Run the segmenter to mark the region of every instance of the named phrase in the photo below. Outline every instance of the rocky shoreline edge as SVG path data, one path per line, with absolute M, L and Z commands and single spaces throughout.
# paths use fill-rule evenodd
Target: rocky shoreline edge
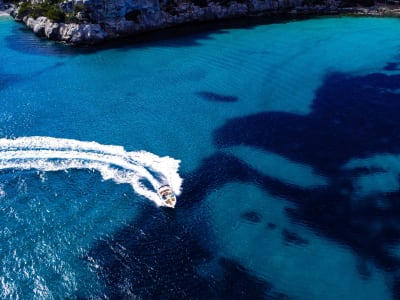
M 22 22 L 37 35 L 55 41 L 73 45 L 92 45 L 119 38 L 133 36 L 141 33 L 179 26 L 190 23 L 232 19 L 243 17 L 271 17 L 283 19 L 291 19 L 299 17 L 309 17 L 333 15 L 386 17 L 400 17 L 400 5 L 376 5 L 368 7 L 337 7 L 337 2 L 333 1 L 326 5 L 272 8 L 267 8 L 263 5 L 256 5 L 260 0 L 252 0 L 250 4 L 233 1 L 227 6 L 223 6 L 217 3 L 210 2 L 206 7 L 200 7 L 193 5 L 184 5 L 180 7 L 177 14 L 172 15 L 164 11 L 142 13 L 134 21 L 123 18 L 109 18 L 97 23 L 86 22 L 80 23 L 67 23 L 55 22 L 46 17 L 40 16 L 36 18 L 26 16 L 21 19 L 18 14 L 19 6 L 11 5 L 0 11 L 0 15 L 9 15 L 17 21 Z

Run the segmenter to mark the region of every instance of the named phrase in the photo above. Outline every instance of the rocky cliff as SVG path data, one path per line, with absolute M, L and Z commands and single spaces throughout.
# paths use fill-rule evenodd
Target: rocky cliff
M 333 0 L 67 0 L 57 4 L 59 9 L 70 18 L 65 21 L 54 21 L 50 17 L 36 16 L 38 12 L 24 15 L 21 14 L 21 6 L 13 11 L 14 18 L 22 21 L 37 34 L 55 40 L 73 44 L 94 44 L 106 40 L 135 34 L 141 32 L 179 25 L 186 23 L 254 15 L 273 14 L 306 14 L 315 13 L 319 14 L 337 12 L 339 1 Z M 47 0 L 29 0 L 31 5 L 36 4 Z

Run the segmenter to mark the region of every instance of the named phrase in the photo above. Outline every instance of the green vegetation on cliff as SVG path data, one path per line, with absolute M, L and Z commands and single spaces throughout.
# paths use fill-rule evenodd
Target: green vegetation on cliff
M 76 16 L 80 13 L 85 13 L 85 9 L 82 4 L 78 4 L 74 5 L 73 11 L 69 13 L 64 12 L 60 7 L 62 0 L 46 0 L 41 3 L 34 4 L 29 1 L 24 1 L 19 3 L 18 17 L 23 18 L 27 16 L 35 18 L 42 16 L 46 17 L 51 20 L 55 22 L 74 23 L 79 23 L 83 19 L 79 20 Z
M 60 8 L 58 3 L 54 3 L 50 1 L 46 1 L 41 3 L 35 4 L 28 2 L 24 2 L 20 5 L 18 14 L 22 18 L 26 16 L 30 16 L 36 18 L 40 16 L 44 16 L 55 22 L 65 22 L 66 15 Z

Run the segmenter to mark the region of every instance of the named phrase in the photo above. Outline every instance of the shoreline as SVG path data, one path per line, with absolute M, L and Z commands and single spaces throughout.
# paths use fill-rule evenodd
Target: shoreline
M 293 7 L 266 10 L 261 8 L 250 9 L 247 5 L 235 2 L 229 7 L 213 4 L 205 8 L 191 7 L 192 11 L 184 11 L 177 15 L 170 15 L 164 11 L 159 11 L 156 18 L 152 15 L 145 15 L 134 22 L 125 20 L 123 24 L 112 20 L 105 23 L 100 22 L 82 23 L 57 23 L 45 17 L 32 18 L 27 16 L 21 19 L 18 15 L 16 7 L 0 12 L 0 16 L 11 16 L 15 21 L 22 22 L 37 35 L 54 41 L 74 46 L 81 45 L 96 45 L 138 37 L 157 32 L 162 32 L 176 28 L 182 28 L 196 24 L 200 25 L 224 22 L 246 20 L 262 20 L 267 23 L 281 22 L 303 19 L 334 16 L 375 17 L 400 17 L 400 5 L 388 4 L 379 4 L 369 7 L 358 6 L 352 7 L 311 6 Z M 118 27 L 120 31 L 114 29 Z
M 0 17 L 11 17 L 10 14 L 5 11 L 1 11 L 0 9 Z

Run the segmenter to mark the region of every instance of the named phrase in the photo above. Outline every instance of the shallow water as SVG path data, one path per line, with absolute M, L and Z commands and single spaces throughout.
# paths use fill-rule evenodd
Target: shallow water
M 327 18 L 234 28 L 229 27 L 93 49 L 68 47 L 39 39 L 9 18 L 0 18 L 0 248 L 2 267 L 0 274 L 1 298 L 10 299 L 96 298 L 231 299 L 393 299 L 399 298 L 400 214 L 399 198 L 400 150 L 400 59 L 400 20 L 381 18 Z M 176 210 L 162 209 L 153 201 L 156 185 L 161 181 L 171 181 L 178 193 L 180 188 L 178 173 L 184 179 Z M 147 153 L 146 160 L 130 161 L 132 153 Z

